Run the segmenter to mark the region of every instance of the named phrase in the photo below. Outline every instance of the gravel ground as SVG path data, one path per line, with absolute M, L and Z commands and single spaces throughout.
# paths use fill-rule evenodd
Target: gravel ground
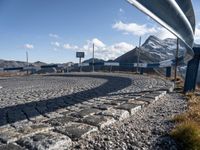
M 103 149 L 114 150 L 120 149 L 124 150 L 128 149 L 133 150 L 142 150 L 146 149 L 159 150 L 167 150 L 171 149 L 173 150 L 177 149 L 176 147 L 176 143 L 168 136 L 168 132 L 174 127 L 174 123 L 170 119 L 175 115 L 185 111 L 187 104 L 183 97 L 180 94 L 172 93 L 167 95 L 158 101 L 149 105 L 148 107 L 136 113 L 135 115 L 128 119 L 113 125 L 109 127 L 105 128 L 97 134 L 93 134 L 80 141 L 75 142 L 72 149 L 93 149 L 98 150 Z

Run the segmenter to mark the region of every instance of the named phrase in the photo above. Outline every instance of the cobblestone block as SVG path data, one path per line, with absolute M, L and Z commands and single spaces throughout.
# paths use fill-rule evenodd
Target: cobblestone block
M 54 112 L 45 113 L 44 115 L 49 118 L 53 118 L 62 117 L 63 115 L 59 113 L 52 111 Z
M 88 125 L 96 126 L 101 130 L 103 128 L 116 122 L 117 121 L 113 118 L 112 117 L 108 117 L 100 115 L 92 115 L 90 116 L 89 116 L 83 119 L 83 123 L 90 124 Z
M 142 97 L 139 99 L 138 100 L 146 102 L 150 103 L 149 104 L 155 101 L 155 98 Z
M 65 108 L 62 108 L 55 111 L 60 114 L 66 113 L 70 112 Z
M 120 104 L 125 103 L 125 101 L 119 100 L 112 100 L 107 102 L 104 104 L 114 105 L 114 106 L 118 105 L 122 105 Z
M 170 92 L 173 92 L 174 90 L 174 85 L 168 85 L 170 86 L 161 87 L 159 90 Z
M 5 110 L 4 112 L 3 110 L 0 114 L 0 126 L 3 125 L 7 124 L 7 119 Z
M 117 120 L 121 120 L 120 121 L 125 119 L 129 117 L 129 112 L 125 110 L 115 109 L 108 109 L 110 110 L 106 110 L 99 113 L 99 115 L 109 116 L 112 117 Z
M 0 150 L 25 150 L 25 148 L 23 148 L 16 144 L 10 143 L 5 145 L 0 145 Z
M 14 110 L 8 110 L 7 115 L 8 117 L 7 118 L 9 123 L 12 123 L 23 120 L 26 120 L 27 118 L 23 112 L 22 113 L 21 109 L 16 109 Z
M 97 105 L 93 105 L 93 108 L 96 108 L 102 110 L 107 110 L 113 108 L 113 105 L 105 104 L 99 104 Z
M 143 101 L 142 101 L 135 99 L 137 100 L 129 100 L 128 103 L 131 103 L 137 105 L 141 105 L 139 106 L 144 107 L 148 105 L 150 103 Z
M 44 132 L 48 131 L 52 129 L 53 128 L 46 124 L 34 124 L 32 125 L 22 126 L 18 128 L 17 129 L 18 132 L 24 135 L 22 136 L 24 137 L 31 136 L 38 133 L 43 132 Z
M 84 109 L 78 112 L 71 114 L 73 116 L 77 117 L 82 118 L 86 117 L 90 115 L 96 114 L 101 111 L 101 110 L 93 108 L 87 108 L 89 109 Z
M 152 94 L 159 94 L 161 97 L 167 94 L 167 91 L 153 91 Z
M 5 143 L 9 143 L 14 142 L 21 138 L 23 134 L 22 134 L 18 132 L 13 128 L 9 128 L 8 130 L 1 131 L 0 134 L 0 140 Z
M 17 141 L 18 144 L 22 146 L 28 148 L 26 149 L 39 150 L 64 150 L 69 149 L 72 144 L 72 142 L 70 138 L 62 134 L 54 132 L 45 132 L 43 133 L 39 133 L 29 137 L 23 138 Z
M 44 113 L 48 112 L 48 108 L 46 107 L 46 103 L 45 102 L 38 104 L 35 108 L 37 109 L 40 114 L 46 114 Z
M 142 97 L 142 99 L 145 98 L 149 98 L 155 100 L 153 101 L 157 101 L 159 99 L 159 95 L 157 93 L 156 95 L 148 94 L 149 95 L 144 95 L 146 96 Z
M 80 111 L 80 108 L 76 106 L 69 106 L 68 105 L 67 110 L 72 111 Z
M 23 126 L 29 126 L 33 125 L 33 122 L 32 121 L 24 120 L 23 121 L 19 121 L 11 124 L 11 126 L 17 129 L 21 128 Z
M 56 131 L 63 134 L 68 136 L 69 137 L 73 140 L 77 140 L 86 136 L 86 135 L 91 133 L 92 132 L 98 131 L 98 128 L 96 127 L 81 123 L 78 123 L 73 122 L 69 123 L 63 126 L 56 127 L 55 130 Z
M 136 114 L 134 113 L 136 112 L 142 108 L 141 105 L 130 103 L 126 103 L 121 105 L 115 108 L 120 109 L 121 109 L 129 111 L 130 115 Z
M 66 116 L 62 117 L 51 119 L 47 121 L 44 122 L 50 124 L 53 126 L 61 126 L 69 123 L 70 122 L 77 122 L 81 119 L 70 116 Z

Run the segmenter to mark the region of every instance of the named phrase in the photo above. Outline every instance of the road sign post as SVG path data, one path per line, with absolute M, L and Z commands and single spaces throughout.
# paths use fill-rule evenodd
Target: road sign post
M 85 57 L 85 53 L 83 52 L 76 52 L 76 57 L 79 58 L 79 62 L 80 72 L 82 72 L 82 67 L 81 62 L 82 64 L 81 59 Z
M 93 62 L 92 69 L 93 73 L 95 71 L 94 66 L 95 65 L 94 62 L 95 64 L 94 57 L 94 52 L 95 46 L 93 42 L 93 57 L 92 64 Z

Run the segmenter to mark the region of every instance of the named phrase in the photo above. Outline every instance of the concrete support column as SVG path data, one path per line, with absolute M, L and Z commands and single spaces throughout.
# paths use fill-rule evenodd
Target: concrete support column
M 140 68 L 140 74 L 143 75 L 144 73 L 144 68 Z
M 196 87 L 196 84 L 198 72 L 199 65 L 200 55 L 200 47 L 195 47 L 193 48 L 194 54 L 194 55 L 193 59 L 188 62 L 186 75 L 184 88 L 184 92 L 194 91 Z
M 166 67 L 166 77 L 171 77 L 171 69 L 173 68 L 169 67 Z

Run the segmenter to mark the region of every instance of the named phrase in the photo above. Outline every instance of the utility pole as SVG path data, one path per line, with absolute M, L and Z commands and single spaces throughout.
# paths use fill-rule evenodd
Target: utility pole
M 140 54 L 140 50 L 138 50 L 137 54 L 137 74 L 139 72 L 139 68 Z M 141 47 L 141 35 L 139 38 L 139 48 L 138 49 Z
M 26 56 L 27 68 L 29 66 L 28 57 L 28 51 L 26 51 Z
M 177 77 L 177 73 L 178 61 L 179 47 L 179 38 L 177 38 L 177 47 L 175 59 L 176 60 L 175 64 L 175 68 L 174 72 L 175 70 L 174 77 L 174 81 L 176 84 Z
M 26 56 L 27 68 L 28 66 L 29 68 L 29 64 L 28 55 L 28 51 L 26 51 Z M 28 74 L 28 68 L 27 69 L 27 76 Z
M 82 64 L 81 57 L 79 57 L 79 62 L 80 68 L 80 72 L 82 72 Z
M 92 69 L 94 73 L 94 50 L 95 46 L 93 42 L 93 68 Z

